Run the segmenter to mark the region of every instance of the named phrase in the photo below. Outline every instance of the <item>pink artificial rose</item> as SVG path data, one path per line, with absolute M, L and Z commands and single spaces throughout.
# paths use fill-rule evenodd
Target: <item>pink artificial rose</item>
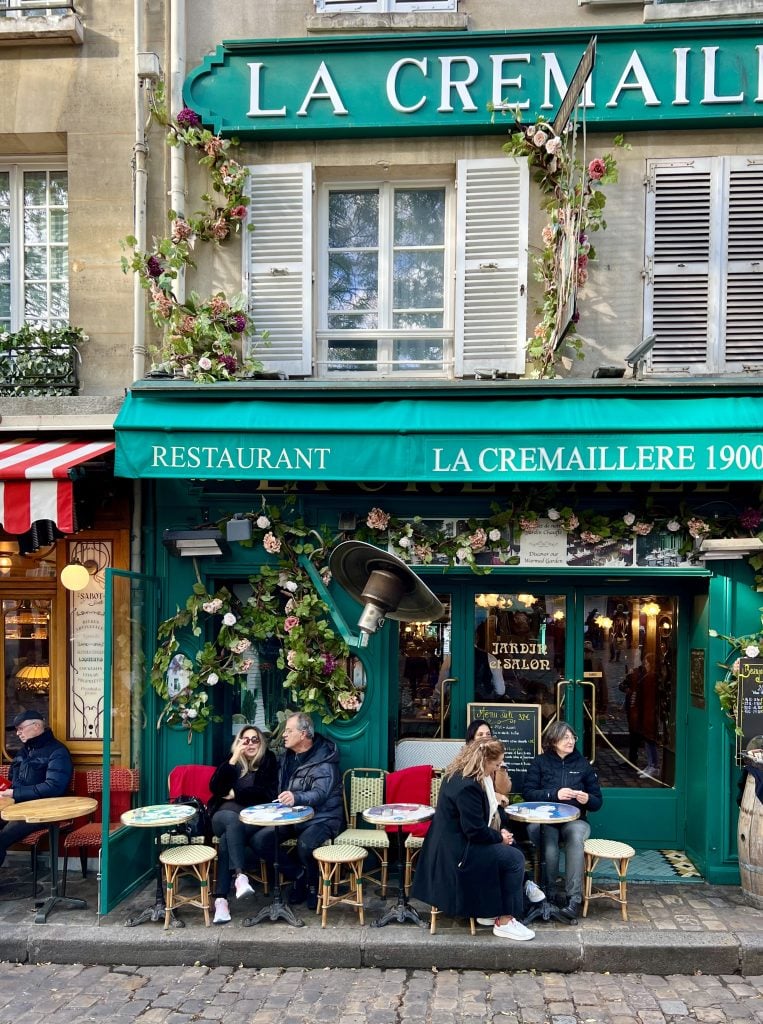
M 595 158 L 588 164 L 588 176 L 593 180 L 598 180 L 602 178 L 606 172 L 606 163 L 600 158 Z
M 281 541 L 272 532 L 268 532 L 263 538 L 263 545 L 266 551 L 271 554 L 278 554 L 281 550 Z
M 286 618 L 284 622 L 284 630 L 288 633 L 292 631 L 293 629 L 299 625 L 299 617 L 292 615 Z

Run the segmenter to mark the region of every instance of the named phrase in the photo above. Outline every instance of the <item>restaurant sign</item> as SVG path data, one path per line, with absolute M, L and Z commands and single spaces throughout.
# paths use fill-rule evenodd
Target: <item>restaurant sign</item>
M 759 480 L 763 471 L 763 433 L 747 435 L 744 440 L 716 435 L 705 438 L 684 434 L 661 434 L 659 440 L 644 438 L 626 439 L 609 435 L 572 435 L 562 439 L 555 435 L 472 436 L 455 440 L 449 437 L 408 434 L 316 434 L 312 435 L 280 433 L 278 437 L 231 432 L 202 435 L 173 430 L 171 437 L 127 431 L 117 431 L 116 475 L 141 478 L 315 480 L 378 480 L 381 466 L 386 480 L 410 481 L 414 466 L 416 478 L 423 481 L 637 480 L 701 481 L 706 480 Z
M 289 138 L 372 137 L 421 134 L 506 133 L 512 109 L 519 109 L 523 123 L 531 123 L 540 115 L 553 119 L 592 36 L 580 28 L 522 32 L 364 36 L 323 39 L 234 40 L 222 42 L 185 80 L 184 99 L 216 132 L 228 135 Z M 753 125 L 763 114 L 763 27 L 757 22 L 711 22 L 700 24 L 597 28 L 597 61 L 582 95 L 588 127 L 604 130 L 675 128 L 723 124 Z

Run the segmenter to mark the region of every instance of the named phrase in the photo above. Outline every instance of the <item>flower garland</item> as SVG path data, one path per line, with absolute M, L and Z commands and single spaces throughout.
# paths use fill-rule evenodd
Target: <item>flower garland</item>
M 708 636 L 724 640 L 731 646 L 732 650 L 724 661 L 718 663 L 718 667 L 725 671 L 724 679 L 715 684 L 714 690 L 718 697 L 721 708 L 725 714 L 736 722 L 739 691 L 739 678 L 742 658 L 759 659 L 763 650 L 763 615 L 761 615 L 761 629 L 747 635 L 735 636 L 720 634 L 714 629 L 708 629 Z M 737 727 L 735 731 L 741 736 L 741 730 Z
M 251 668 L 254 643 L 275 637 L 282 645 L 276 664 L 287 672 L 282 684 L 303 711 L 321 713 L 324 723 L 350 716 L 360 705 L 362 697 L 348 677 L 346 667 L 349 647 L 331 626 L 329 612 L 298 558 L 303 554 L 311 558 L 327 584 L 330 577 L 322 562 L 326 539 L 308 529 L 302 519 L 293 515 L 293 501 L 287 501 L 284 508 L 263 508 L 259 515 L 252 515 L 253 539 L 242 544 L 261 547 L 272 558 L 248 579 L 253 594 L 242 604 L 225 587 L 211 595 L 198 580 L 184 606 L 159 626 L 151 676 L 152 685 L 164 703 L 157 727 L 163 722 L 185 726 L 190 733 L 203 731 L 211 722 L 221 721 L 211 706 L 209 689 L 221 682 L 239 686 L 242 675 Z M 206 641 L 192 659 L 181 652 L 181 639 L 200 636 L 214 630 L 214 638 Z M 185 670 L 185 685 L 179 693 L 170 692 L 168 674 L 176 666 Z
M 532 257 L 536 278 L 543 286 L 543 301 L 535 310 L 541 316 L 527 345 L 532 377 L 553 379 L 557 374 L 557 366 L 567 358 L 560 354 L 565 348 L 574 352 L 579 359 L 583 359 L 582 342 L 576 327 L 579 317 L 575 302 L 576 290 L 587 283 L 589 262 L 595 259 L 595 250 L 590 240 L 591 233 L 607 227 L 603 215 L 606 199 L 602 186 L 617 183 L 618 175 L 615 159 L 608 153 L 590 160 L 585 168 L 574 156 L 567 141 L 555 135 L 552 126 L 542 117 L 530 126 L 523 127 L 518 109 L 515 113 L 518 126 L 502 149 L 510 156 L 527 158 L 530 166 L 535 169 L 534 178 L 546 197 L 541 206 L 550 216 L 542 232 L 543 249 Z M 626 146 L 621 135 L 613 140 L 616 146 Z
M 132 248 L 131 257 L 122 256 L 122 271 L 138 273 L 142 287 L 150 292 L 149 309 L 154 323 L 163 330 L 163 344 L 158 353 L 158 372 L 201 382 L 236 379 L 249 376 L 263 368 L 257 359 L 242 360 L 237 347 L 256 331 L 248 313 L 246 296 L 240 293 L 229 299 L 221 291 L 204 300 L 193 290 L 182 303 L 173 294 L 173 286 L 181 270 L 194 267 L 193 250 L 196 241 L 212 242 L 219 245 L 239 231 L 247 215 L 248 198 L 244 192 L 249 171 L 230 156 L 230 150 L 238 144 L 236 139 L 225 140 L 202 127 L 199 115 L 189 107 L 181 109 L 174 120 L 169 118 L 163 89 L 160 85 L 151 96 L 152 117 L 168 129 L 167 142 L 173 146 L 183 145 L 199 153 L 199 165 L 209 168 L 211 190 L 202 195 L 203 210 L 188 218 L 172 210 L 168 211 L 171 231 L 167 237 L 153 240 L 151 251 L 138 250 L 135 236 L 128 236 L 122 243 L 123 248 Z M 267 331 L 260 337 L 267 341 Z

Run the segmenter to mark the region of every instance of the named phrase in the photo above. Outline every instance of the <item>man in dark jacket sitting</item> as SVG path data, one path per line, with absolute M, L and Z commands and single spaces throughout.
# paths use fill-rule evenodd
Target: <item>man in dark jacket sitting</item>
M 73 773 L 72 759 L 66 746 L 55 738 L 50 728 L 45 728 L 43 716 L 36 711 L 25 711 L 16 715 L 12 725 L 23 744 L 10 765 L 10 788 L 4 791 L 3 796 L 10 797 L 17 803 L 38 799 L 62 796 L 67 792 Z M 40 829 L 40 825 L 17 821 L 6 823 L 0 819 L 0 866 L 4 861 L 8 848 L 28 835 Z
M 301 824 L 278 827 L 280 841 L 293 837 L 297 839 L 296 853 L 300 866 L 289 896 L 291 903 L 307 902 L 308 909 L 316 909 L 318 870 L 312 852 L 335 837 L 344 826 L 344 812 L 338 750 L 334 742 L 316 733 L 310 714 L 296 713 L 286 720 L 283 734 L 285 750 L 279 760 L 279 787 L 278 802 L 290 806 L 310 806 L 315 813 L 311 819 Z M 256 856 L 273 864 L 277 831 L 275 827 L 263 827 L 256 831 L 250 842 Z
M 529 766 L 522 789 L 525 801 L 556 802 L 569 804 L 579 809 L 580 818 L 560 825 L 528 825 L 528 834 L 535 845 L 542 847 L 547 882 L 546 891 L 551 899 L 558 874 L 559 862 L 559 844 L 563 841 L 565 849 L 565 887 L 566 899 L 562 913 L 570 922 L 576 919 L 583 901 L 584 843 L 590 834 L 590 826 L 585 819 L 587 812 L 597 811 L 602 805 L 603 800 L 597 774 L 591 764 L 575 747 L 577 736 L 568 723 L 562 721 L 551 724 L 544 736 L 544 752 L 536 757 Z

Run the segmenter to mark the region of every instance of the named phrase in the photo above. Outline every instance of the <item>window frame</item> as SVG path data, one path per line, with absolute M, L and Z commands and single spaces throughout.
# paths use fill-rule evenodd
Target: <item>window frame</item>
M 0 318 L 0 330 L 14 332 L 18 330 L 26 323 L 43 323 L 47 326 L 69 323 L 69 296 L 67 300 L 66 315 L 51 321 L 51 312 L 49 303 L 46 317 L 42 322 L 38 319 L 27 319 L 25 315 L 26 283 L 25 274 L 24 206 L 24 174 L 30 172 L 62 173 L 67 175 L 67 201 L 66 210 L 68 216 L 71 207 L 67 164 L 65 160 L 52 160 L 48 158 L 25 158 L 22 162 L 17 159 L 0 159 L 0 173 L 9 173 L 10 213 L 10 298 L 9 323 Z M 67 228 L 67 264 L 66 283 L 70 286 L 70 275 L 68 271 L 69 233 Z M 47 281 L 48 287 L 51 281 L 49 264 Z
M 428 13 L 457 12 L 458 0 L 315 0 L 316 13 L 321 14 L 365 14 Z
M 323 181 L 318 190 L 316 209 L 316 244 L 317 250 L 315 356 L 315 374 L 322 379 L 362 379 L 451 378 L 454 374 L 456 226 L 456 200 L 455 179 L 412 179 L 406 176 L 401 178 L 345 179 Z M 380 192 L 379 241 L 379 269 L 378 273 L 380 322 L 386 314 L 390 321 L 394 312 L 393 277 L 392 273 L 394 196 L 396 190 L 413 189 L 445 189 L 445 208 L 443 246 L 443 327 L 428 329 L 393 328 L 361 329 L 354 332 L 330 329 L 328 325 L 328 281 L 329 193 L 335 191 L 376 190 Z M 417 340 L 442 339 L 443 363 L 428 370 L 416 369 L 412 370 L 394 369 L 392 342 L 402 336 Z M 358 341 L 371 340 L 378 341 L 376 367 L 367 366 L 357 370 L 329 369 L 328 341 L 339 337 Z

